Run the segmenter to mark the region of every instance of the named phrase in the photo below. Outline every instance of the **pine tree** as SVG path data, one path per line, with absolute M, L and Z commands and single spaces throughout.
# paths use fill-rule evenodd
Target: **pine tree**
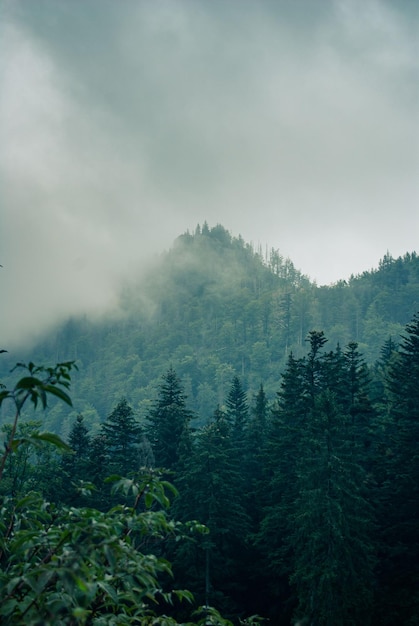
M 301 449 L 296 468 L 298 494 L 292 506 L 289 541 L 292 552 L 292 571 L 290 581 L 295 587 L 298 600 L 298 616 L 308 618 L 310 623 L 320 626 L 343 626 L 369 623 L 372 601 L 372 575 L 374 546 L 372 540 L 372 512 L 365 493 L 365 473 L 353 453 L 352 436 L 347 434 L 350 427 L 350 414 L 343 412 L 332 391 L 327 389 L 319 394 L 306 431 L 302 434 Z
M 262 556 L 263 566 L 259 566 L 258 578 L 264 581 L 264 592 L 270 611 L 267 615 L 273 620 L 282 620 L 286 623 L 290 623 L 296 600 L 289 587 L 289 577 L 292 569 L 289 539 L 293 506 L 298 494 L 298 485 L 296 475 L 296 465 L 301 452 L 300 447 L 301 433 L 306 429 L 309 410 L 309 397 L 306 392 L 305 359 L 296 359 L 292 353 L 288 357 L 286 369 L 283 374 L 276 402 L 272 410 L 272 417 L 268 428 L 263 467 L 265 484 L 257 500 L 262 502 L 263 510 L 260 526 L 255 538 L 255 543 Z
M 307 356 L 304 370 L 307 390 L 307 393 L 311 400 L 311 407 L 314 407 L 316 395 L 321 388 L 323 381 L 323 377 L 325 373 L 321 358 L 321 351 L 327 341 L 323 331 L 311 331 L 305 341 L 310 344 L 310 350 Z
M 180 452 L 180 445 L 187 446 L 189 425 L 193 415 L 186 405 L 186 399 L 180 379 L 171 367 L 163 377 L 163 381 L 159 389 L 158 397 L 148 417 L 148 424 L 147 433 L 155 458 L 155 465 L 175 473 L 179 468 Z
M 371 383 L 371 378 L 370 373 L 363 357 L 359 352 L 357 342 L 350 342 L 347 346 L 344 353 L 346 376 L 346 389 L 348 405 L 345 410 L 349 410 L 350 418 L 350 427 L 354 444 L 353 451 L 358 454 L 359 460 L 365 468 L 370 469 L 371 465 L 372 443 L 377 433 L 377 421 L 370 397 Z
M 75 506 L 85 503 L 77 491 L 77 484 L 81 481 L 90 481 L 88 473 L 89 468 L 90 438 L 88 429 L 84 423 L 84 419 L 82 415 L 78 415 L 70 431 L 68 439 L 68 443 L 73 450 L 73 454 L 64 454 L 61 464 L 63 484 L 62 491 L 62 498 L 64 502 Z
M 86 480 L 93 484 L 95 489 L 87 499 L 89 505 L 102 511 L 109 507 L 110 501 L 109 490 L 104 486 L 104 481 L 112 472 L 109 471 L 109 461 L 107 452 L 106 439 L 104 434 L 99 433 L 93 436 L 90 443 L 90 447 L 87 464 L 87 475 Z
M 226 401 L 226 416 L 233 428 L 233 435 L 238 445 L 242 444 L 244 435 L 244 431 L 247 425 L 249 414 L 249 409 L 246 394 L 238 377 L 236 375 L 233 379 Z
M 139 469 L 141 462 L 141 450 L 142 431 L 141 427 L 134 417 L 134 411 L 129 405 L 126 399 L 123 397 L 102 425 L 101 432 L 104 437 L 106 451 L 108 458 L 108 472 L 124 476 Z
M 137 472 L 145 463 L 146 454 L 144 452 L 145 444 L 141 426 L 135 419 L 133 410 L 124 397 L 115 407 L 102 425 L 99 433 L 90 439 L 86 458 L 84 452 L 87 443 L 83 435 L 84 423 L 76 424 L 76 430 L 72 438 L 78 438 L 76 445 L 81 451 L 80 469 L 86 467 L 85 476 L 79 477 L 95 485 L 95 490 L 88 496 L 83 496 L 82 502 L 103 510 L 121 501 L 122 496 L 114 497 L 111 493 L 111 485 L 104 482 L 108 477 L 113 476 L 128 477 Z
M 243 576 L 243 561 L 246 553 L 245 544 L 249 529 L 249 520 L 242 502 L 240 487 L 242 480 L 240 466 L 234 451 L 231 425 L 224 412 L 218 407 L 210 423 L 194 433 L 192 452 L 185 461 L 184 470 L 178 478 L 178 485 L 181 497 L 174 505 L 175 512 L 181 520 L 193 518 L 205 524 L 211 533 L 198 544 L 179 547 L 175 561 L 177 571 L 187 572 L 191 579 L 187 582 L 201 600 L 205 600 L 204 591 L 210 582 L 210 602 L 231 609 L 238 600 L 242 589 L 241 580 Z
M 381 481 L 380 516 L 382 556 L 378 610 L 382 624 L 390 625 L 395 623 L 414 624 L 419 622 L 419 547 L 418 530 L 419 506 L 419 314 L 408 324 L 396 358 L 391 358 L 388 376 L 389 403 L 389 414 L 386 420 L 386 439 L 384 475 Z
M 322 353 L 326 340 L 322 332 L 313 331 L 309 336 L 310 350 L 306 358 L 296 360 L 290 356 L 278 396 L 278 405 L 274 412 L 268 446 L 271 469 L 269 494 L 272 501 L 266 506 L 258 539 L 272 557 L 270 566 L 282 591 L 297 607 L 297 616 L 319 626 L 367 623 L 370 613 L 374 543 L 372 539 L 372 512 L 367 500 L 365 469 L 361 461 L 359 429 L 360 406 L 369 404 L 360 398 L 365 391 L 362 362 L 354 343 L 343 354 L 339 347 L 335 352 Z M 285 588 L 287 576 L 295 590 L 293 595 Z
M 269 404 L 262 383 L 254 399 L 254 404 L 250 411 L 251 415 L 248 422 L 248 426 L 245 432 L 245 478 L 250 499 L 252 500 L 254 509 L 254 501 L 260 490 L 263 473 L 263 465 L 268 423 Z
M 104 443 L 107 456 L 107 473 L 125 476 L 138 470 L 141 464 L 141 454 L 142 430 L 139 424 L 135 419 L 133 410 L 128 404 L 127 400 L 124 397 L 113 410 L 101 427 L 101 433 L 104 438 Z
M 366 477 L 361 446 L 363 442 L 370 405 L 366 396 L 367 379 L 362 360 L 354 343 L 349 345 L 342 356 L 341 349 L 322 355 L 319 351 L 326 341 L 322 333 L 310 333 L 311 349 L 305 365 L 307 390 L 309 397 L 309 411 L 304 429 L 301 433 L 296 465 L 297 496 L 291 509 L 289 543 L 292 553 L 292 568 L 291 581 L 295 586 L 298 599 L 298 611 L 301 617 L 307 616 L 312 623 L 322 626 L 368 623 L 371 614 L 372 594 L 372 576 L 374 561 L 373 514 L 367 498 Z
M 380 350 L 380 355 L 373 368 L 372 369 L 373 378 L 372 387 L 372 400 L 374 404 L 380 411 L 383 416 L 387 413 L 389 403 L 388 400 L 388 387 L 387 382 L 389 371 L 393 361 L 398 358 L 398 345 L 391 336 L 384 343 Z
M 250 409 L 250 415 L 244 439 L 244 450 L 241 463 L 244 482 L 243 495 L 243 501 L 251 526 L 246 552 L 248 561 L 245 568 L 247 579 L 240 582 L 247 591 L 245 601 L 248 612 L 267 616 L 267 605 L 271 600 L 267 592 L 267 587 L 272 581 L 268 573 L 267 563 L 271 561 L 271 555 L 266 552 L 254 538 L 258 532 L 267 500 L 267 470 L 269 451 L 267 450 L 268 430 L 270 426 L 270 406 L 262 384 L 261 384 Z

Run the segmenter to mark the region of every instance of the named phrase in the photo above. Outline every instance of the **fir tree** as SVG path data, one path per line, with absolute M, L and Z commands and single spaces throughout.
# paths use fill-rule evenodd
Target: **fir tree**
M 137 471 L 141 464 L 141 452 L 142 430 L 139 424 L 135 419 L 133 410 L 128 404 L 127 400 L 124 397 L 113 410 L 101 427 L 101 433 L 104 437 L 104 441 L 107 457 L 107 470 L 108 474 L 118 474 L 125 476 L 132 472 Z
M 232 428 L 224 412 L 218 407 L 210 423 L 202 428 L 193 435 L 193 451 L 185 461 L 184 470 L 178 478 L 179 490 L 182 496 L 175 504 L 175 511 L 180 519 L 194 518 L 207 526 L 210 532 L 198 545 L 181 546 L 177 552 L 175 563 L 177 570 L 187 571 L 194 580 L 191 586 L 204 601 L 204 589 L 210 584 L 210 602 L 232 609 L 233 598 L 239 605 L 238 599 L 242 588 L 241 581 L 243 574 L 243 560 L 245 556 L 245 541 L 249 531 L 249 520 L 241 500 L 240 488 L 242 477 L 236 455 L 233 453 Z
M 248 488 L 251 500 L 260 492 L 260 485 L 263 475 L 263 467 L 268 421 L 269 404 L 262 383 L 254 399 L 254 404 L 251 409 L 251 414 L 245 434 L 245 479 L 248 484 Z
M 286 623 L 290 623 L 296 600 L 289 587 L 289 578 L 292 568 L 289 539 L 293 507 L 298 494 L 297 472 L 296 468 L 301 449 L 301 434 L 306 429 L 309 410 L 309 397 L 306 391 L 305 359 L 296 359 L 292 353 L 288 357 L 287 366 L 283 374 L 276 402 L 272 410 L 272 415 L 267 434 L 267 439 L 264 457 L 265 484 L 257 500 L 262 504 L 262 517 L 259 529 L 255 537 L 255 543 L 263 558 L 264 566 L 259 568 L 258 577 L 264 581 L 265 588 L 264 592 L 270 609 L 268 616 L 274 620 L 282 619 Z
M 311 406 L 314 406 L 316 395 L 321 388 L 323 376 L 324 376 L 325 372 L 321 359 L 321 351 L 327 341 L 323 331 L 311 331 L 305 341 L 310 344 L 310 350 L 306 359 L 306 364 L 304 369 L 308 396 L 311 398 Z
M 179 469 L 180 447 L 188 447 L 188 433 L 190 421 L 193 415 L 186 405 L 186 399 L 181 382 L 174 370 L 171 367 L 163 377 L 163 381 L 159 389 L 158 397 L 148 417 L 148 437 L 154 454 L 156 466 L 175 472 Z
M 247 401 L 246 394 L 238 377 L 236 375 L 233 379 L 230 390 L 226 399 L 226 416 L 232 426 L 233 431 L 232 431 L 238 445 L 242 444 L 245 429 L 247 425 L 249 414 L 249 409 Z
M 297 606 L 298 616 L 320 626 L 367 623 L 371 605 L 372 574 L 374 547 L 372 539 L 372 512 L 367 500 L 366 475 L 359 451 L 358 423 L 351 409 L 358 404 L 363 387 L 362 363 L 353 344 L 343 355 L 340 349 L 325 354 L 320 351 L 327 341 L 323 334 L 316 331 L 309 335 L 310 349 L 307 357 L 297 360 L 290 356 L 278 396 L 278 405 L 274 412 L 268 445 L 271 467 L 270 498 L 257 540 L 271 557 L 271 567 L 283 591 Z M 295 595 L 290 594 L 285 583 L 287 576 L 294 587 Z
M 365 472 L 352 452 L 352 436 L 347 434 L 351 419 L 350 414 L 343 412 L 332 391 L 326 390 L 317 396 L 315 409 L 310 417 L 307 430 L 302 435 L 301 447 L 296 466 L 298 493 L 291 509 L 289 535 L 292 570 L 290 580 L 295 587 L 298 600 L 298 616 L 318 626 L 345 626 L 349 624 L 368 624 L 371 612 L 374 553 L 372 518 L 371 508 L 366 498 L 365 481 Z
M 62 498 L 64 502 L 74 505 L 79 505 L 84 502 L 77 490 L 77 485 L 81 480 L 86 481 L 90 480 L 88 473 L 89 468 L 90 438 L 88 429 L 84 423 L 84 419 L 82 415 L 78 415 L 70 431 L 68 439 L 68 443 L 73 450 L 73 454 L 64 454 L 61 464 L 63 476 Z
M 395 623 L 414 624 L 419 622 L 419 547 L 418 530 L 419 506 L 419 314 L 408 324 L 396 358 L 391 358 L 388 376 L 389 402 L 389 415 L 386 421 L 386 440 L 384 474 L 381 481 L 380 518 L 382 549 L 382 561 L 380 574 L 380 592 L 378 610 L 382 624 L 390 625 Z

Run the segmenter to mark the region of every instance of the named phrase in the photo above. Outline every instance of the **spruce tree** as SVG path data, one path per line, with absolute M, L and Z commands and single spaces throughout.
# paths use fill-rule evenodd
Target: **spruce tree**
M 368 623 L 371 610 L 374 543 L 372 539 L 372 512 L 368 502 L 366 486 L 366 474 L 360 450 L 359 412 L 369 405 L 367 399 L 360 400 L 365 390 L 362 361 L 357 352 L 356 345 L 349 346 L 344 354 L 340 349 L 324 354 L 325 337 L 322 332 L 313 331 L 309 336 L 310 350 L 307 357 L 297 360 L 290 356 L 282 381 L 268 442 L 271 473 L 269 493 L 271 500 L 266 507 L 258 538 L 259 543 L 272 556 L 270 565 L 280 589 L 296 607 L 298 617 L 320 626 Z M 295 594 L 290 594 L 286 587 L 286 577 L 291 583 Z
M 292 568 L 291 560 L 292 556 L 289 540 L 293 507 L 298 494 L 298 486 L 296 465 L 301 451 L 301 434 L 306 429 L 309 410 L 309 397 L 306 392 L 305 359 L 296 359 L 292 353 L 288 357 L 286 369 L 283 373 L 276 402 L 272 409 L 272 416 L 268 427 L 263 466 L 265 484 L 259 495 L 258 501 L 262 501 L 263 511 L 259 529 L 255 537 L 255 543 L 262 556 L 263 565 L 259 567 L 258 576 L 264 583 L 264 593 L 270 610 L 268 616 L 274 621 L 283 620 L 285 624 L 291 622 L 293 608 L 297 602 L 289 587 L 289 579 Z
M 62 491 L 62 497 L 63 501 L 74 506 L 82 504 L 84 502 L 77 489 L 77 484 L 81 481 L 90 481 L 89 474 L 88 476 L 90 447 L 91 440 L 88 429 L 84 423 L 84 419 L 82 415 L 78 415 L 70 431 L 68 439 L 68 443 L 73 450 L 73 454 L 64 454 L 61 464 L 63 482 Z
M 232 431 L 238 445 L 241 445 L 243 441 L 244 433 L 248 421 L 249 413 L 249 408 L 245 391 L 238 377 L 236 375 L 233 379 L 225 404 L 226 404 L 226 416 L 232 426 Z
M 336 401 L 334 392 L 326 389 L 318 395 L 306 432 L 301 433 L 301 447 L 296 466 L 296 477 L 298 492 L 290 514 L 289 543 L 292 553 L 291 560 L 292 568 L 290 581 L 295 587 L 298 600 L 298 618 L 308 618 L 309 622 L 321 626 L 343 626 L 369 623 L 372 603 L 372 575 L 374 547 L 372 539 L 372 512 L 366 496 L 364 471 L 353 452 L 353 438 L 348 433 L 351 417 L 349 413 L 345 413 Z
M 94 489 L 87 498 L 88 505 L 103 511 L 107 509 L 111 502 L 108 486 L 104 484 L 105 479 L 111 475 L 112 471 L 109 465 L 109 459 L 107 451 L 107 441 L 104 434 L 99 433 L 91 438 L 90 447 L 87 464 L 87 481 L 93 484 Z
M 304 428 L 300 434 L 300 441 L 295 468 L 297 495 L 290 511 L 289 545 L 291 549 L 292 574 L 290 579 L 296 590 L 299 616 L 308 618 L 312 623 L 325 626 L 367 623 L 371 616 L 373 569 L 374 561 L 373 514 L 369 503 L 361 444 L 364 440 L 365 420 L 368 415 L 370 404 L 365 396 L 367 383 L 362 359 L 358 353 L 356 344 L 350 344 L 342 355 L 340 348 L 327 354 L 319 353 L 326 341 L 322 333 L 310 333 L 310 350 L 305 366 L 305 376 L 309 398 L 309 410 Z
M 262 384 L 261 383 L 258 392 L 254 397 L 250 412 L 248 426 L 245 432 L 243 462 L 243 472 L 245 485 L 243 502 L 251 525 L 248 544 L 246 552 L 248 556 L 248 564 L 246 568 L 246 585 L 242 585 L 247 591 L 245 602 L 249 612 L 266 616 L 272 607 L 272 597 L 268 592 L 268 588 L 271 584 L 278 591 L 278 579 L 273 580 L 269 567 L 272 557 L 271 551 L 272 545 L 262 547 L 256 539 L 261 522 L 266 512 L 266 503 L 271 503 L 269 483 L 269 460 L 271 450 L 267 447 L 269 430 L 271 425 L 271 408 Z
M 418 529 L 419 507 L 419 315 L 417 313 L 406 327 L 406 333 L 402 340 L 397 357 L 392 356 L 388 376 L 389 406 L 386 422 L 386 438 L 384 472 L 381 478 L 380 501 L 380 518 L 382 561 L 380 571 L 380 590 L 378 607 L 381 623 L 388 625 L 396 623 L 411 624 L 419 623 L 419 546 Z
M 311 408 L 314 407 L 316 395 L 321 388 L 325 371 L 321 357 L 321 351 L 327 341 L 323 331 L 311 331 L 305 341 L 310 344 L 310 350 L 306 358 L 306 361 L 304 369 L 305 376 L 306 390 L 307 394 L 311 401 Z
M 132 472 L 138 471 L 141 464 L 141 452 L 142 430 L 139 424 L 134 417 L 134 412 L 124 397 L 113 410 L 101 427 L 101 433 L 104 438 L 104 443 L 107 456 L 107 473 L 125 476 Z
M 197 594 L 198 599 L 205 600 L 204 593 L 206 587 L 209 592 L 209 602 L 229 610 L 244 604 L 241 595 L 243 588 L 243 561 L 246 557 L 246 540 L 249 530 L 249 520 L 242 502 L 240 487 L 242 483 L 241 468 L 234 450 L 231 424 L 222 410 L 217 408 L 210 423 L 193 434 L 193 445 L 191 453 L 185 461 L 183 473 L 178 476 L 178 485 L 181 496 L 175 503 L 174 508 L 176 514 L 182 520 L 193 518 L 206 525 L 211 532 L 197 544 L 179 546 L 174 564 L 179 572 L 187 572 L 190 577 L 188 584 Z
M 186 397 L 180 380 L 172 366 L 165 375 L 159 389 L 158 397 L 148 417 L 147 433 L 155 458 L 155 466 L 174 472 L 179 470 L 180 449 L 189 446 L 188 442 L 190 421 L 193 417 L 192 412 L 186 407 Z
M 247 499 L 247 509 L 255 524 L 259 519 L 261 511 L 260 500 L 260 493 L 263 488 L 262 483 L 264 479 L 264 466 L 268 419 L 269 405 L 262 383 L 254 399 L 254 404 L 251 409 L 247 428 L 245 432 L 244 447 L 244 478 L 246 485 Z

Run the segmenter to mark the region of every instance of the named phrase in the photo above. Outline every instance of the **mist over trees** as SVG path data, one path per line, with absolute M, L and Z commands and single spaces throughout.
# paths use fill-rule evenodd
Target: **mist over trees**
M 86 507 L 104 523 L 113 507 L 131 507 L 130 495 L 142 493 L 138 477 L 145 467 L 154 497 L 142 499 L 138 513 L 151 504 L 157 514 L 167 505 L 159 480 L 169 479 L 177 491 L 162 527 L 154 520 L 149 539 L 143 526 L 134 549 L 173 565 L 153 571 L 163 594 L 182 589 L 193 591 L 195 605 L 213 606 L 236 625 L 256 613 L 276 624 L 304 623 L 323 626 L 415 624 L 419 619 L 418 486 L 419 292 L 419 262 L 415 252 L 397 260 L 386 255 L 377 269 L 327 287 L 317 287 L 275 251 L 257 251 L 222 228 L 205 225 L 181 236 L 139 288 L 126 287 L 121 297 L 121 315 L 101 322 L 74 319 L 36 348 L 37 360 L 76 359 L 79 371 L 72 374 L 72 407 L 50 401 L 41 426 L 63 436 L 72 453 L 34 445 L 41 424 L 28 411 L 15 432 L 18 439 L 29 443 L 6 457 L 0 489 L 1 498 L 21 497 L 35 489 L 55 507 Z M 155 615 L 185 623 L 191 612 L 187 606 L 163 601 L 153 584 L 149 594 L 156 600 Z M 192 521 L 208 530 L 181 538 L 176 529 Z M 101 623 L 88 618 L 89 607 L 84 606 L 71 624 Z M 4 434 L 10 438 L 10 417 L 1 406 Z M 95 614 L 97 619 L 108 610 L 106 603 Z M 2 354 L 5 373 L 11 357 Z M 225 624 L 218 615 L 211 624 Z M 131 595 L 123 611 L 130 612 Z M 10 374 L 1 377 L 7 387 Z
M 183 382 L 190 407 L 201 424 L 209 420 L 216 405 L 223 404 L 233 376 L 239 376 L 246 392 L 251 396 L 257 392 L 262 381 L 267 398 L 272 401 L 277 391 L 279 375 L 284 370 L 289 354 L 299 357 L 305 353 L 307 334 L 314 329 L 323 330 L 331 345 L 355 341 L 368 364 L 377 362 L 384 341 L 390 339 L 397 344 L 404 327 L 416 312 L 419 301 L 419 259 L 414 252 L 396 260 L 386 254 L 378 268 L 330 286 L 316 286 L 295 268 L 291 260 L 282 257 L 278 251 L 255 249 L 240 237 L 234 237 L 220 225 L 210 228 L 206 223 L 194 232 L 181 235 L 171 248 L 138 284 L 125 285 L 121 291 L 120 310 L 100 320 L 73 318 L 50 334 L 27 355 L 23 352 L 6 354 L 0 364 L 2 377 L 7 380 L 8 372 L 17 360 L 28 358 L 35 352 L 43 363 L 75 358 L 82 372 L 73 377 L 74 412 L 68 415 L 60 405 L 51 408 L 45 416 L 46 427 L 67 436 L 77 413 L 82 413 L 86 424 L 96 432 L 105 415 L 109 415 L 121 398 L 125 398 L 144 421 L 157 396 L 162 374 L 172 367 Z

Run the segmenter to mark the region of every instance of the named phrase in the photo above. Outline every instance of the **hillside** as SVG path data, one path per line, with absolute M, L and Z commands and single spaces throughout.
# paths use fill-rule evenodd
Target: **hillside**
M 210 228 L 205 224 L 193 234 L 183 233 L 138 284 L 125 285 L 121 292 L 119 312 L 95 322 L 84 319 L 72 319 L 56 330 L 28 354 L 8 354 L 2 361 L 2 375 L 19 359 L 46 362 L 75 359 L 79 367 L 73 386 L 74 411 L 70 414 L 61 406 L 52 406 L 46 417 L 48 427 L 66 435 L 77 413 L 83 413 L 87 424 L 94 429 L 103 421 L 121 397 L 126 397 L 140 418 L 147 413 L 163 373 L 172 365 L 183 381 L 190 405 L 202 422 L 208 419 L 218 404 L 223 404 L 233 376 L 238 374 L 251 400 L 262 381 L 270 401 L 278 390 L 280 375 L 291 351 L 297 358 L 306 352 L 306 335 L 313 329 L 323 330 L 332 350 L 339 342 L 343 347 L 350 341 L 357 341 L 361 352 L 371 364 L 378 358 L 382 345 L 390 336 L 397 341 L 405 325 L 419 308 L 419 260 L 415 252 L 394 260 L 387 253 L 377 269 L 327 287 L 319 287 L 298 271 L 290 260 L 273 250 L 264 257 L 239 237 L 234 237 L 220 225 Z

